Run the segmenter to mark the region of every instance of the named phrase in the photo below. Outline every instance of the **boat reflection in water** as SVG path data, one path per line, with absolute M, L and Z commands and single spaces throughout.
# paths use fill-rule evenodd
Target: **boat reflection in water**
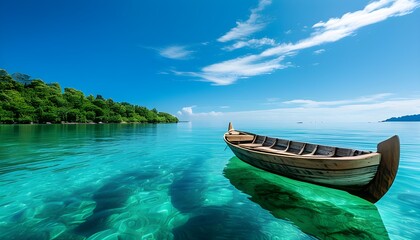
M 321 239 L 390 239 L 376 206 L 369 202 L 360 198 L 354 196 L 344 191 L 332 189 L 291 179 L 270 173 L 245 163 L 236 157 L 232 157 L 229 161 L 224 170 L 224 176 L 239 190 L 249 195 L 251 200 L 270 212 L 275 217 L 293 222 L 299 229 L 305 233 Z

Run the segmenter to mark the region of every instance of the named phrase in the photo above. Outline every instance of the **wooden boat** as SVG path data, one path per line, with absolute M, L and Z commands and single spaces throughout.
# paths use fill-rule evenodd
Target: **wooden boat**
M 400 148 L 399 137 L 396 135 L 382 142 L 377 145 L 377 152 L 375 152 L 307 143 L 259 135 L 247 132 L 234 130 L 230 122 L 228 132 L 224 134 L 224 140 L 236 156 L 243 161 L 254 166 L 276 174 L 303 181 L 334 188 L 343 190 L 374 203 L 381 199 L 392 185 L 397 173 L 399 162 Z

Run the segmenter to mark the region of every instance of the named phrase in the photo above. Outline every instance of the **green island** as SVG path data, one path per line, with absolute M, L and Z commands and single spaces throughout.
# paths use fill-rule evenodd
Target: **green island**
M 416 122 L 420 121 L 420 114 L 415 114 L 413 115 L 408 115 L 397 117 L 393 117 L 385 120 L 382 122 Z
M 10 75 L 6 70 L 0 69 L 0 123 L 5 124 L 12 124 L 17 123 L 21 124 L 40 123 L 174 123 L 178 122 L 178 118 L 170 114 L 163 112 L 158 112 L 155 108 L 151 110 L 145 107 L 131 104 L 126 102 L 115 102 L 111 98 L 106 99 L 99 95 L 94 96 L 90 95 L 86 97 L 83 92 L 72 88 L 64 88 L 64 93 L 59 83 L 46 83 L 39 79 L 30 80 L 28 75 L 17 73 Z

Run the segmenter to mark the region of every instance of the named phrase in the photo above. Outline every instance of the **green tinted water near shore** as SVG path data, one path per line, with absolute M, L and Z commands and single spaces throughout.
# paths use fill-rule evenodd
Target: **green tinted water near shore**
M 356 236 L 386 238 L 386 231 L 391 239 L 416 239 L 420 234 L 420 213 L 419 159 L 420 125 L 385 125 L 377 124 L 357 126 L 308 126 L 304 124 L 280 129 L 275 126 L 256 129 L 249 125 L 246 130 L 303 141 L 373 150 L 378 142 L 396 133 L 401 137 L 401 165 L 396 181 L 388 194 L 374 206 L 342 192 L 282 179 L 271 179 L 270 175 L 258 173 L 234 159 L 231 151 L 226 149 L 221 137 L 227 126 L 200 126 L 190 123 L 156 125 L 149 124 L 81 125 L 0 125 L 0 239 L 308 239 L 329 237 Z M 249 171 L 252 182 L 235 175 L 235 166 Z M 281 197 L 281 203 L 274 200 Z

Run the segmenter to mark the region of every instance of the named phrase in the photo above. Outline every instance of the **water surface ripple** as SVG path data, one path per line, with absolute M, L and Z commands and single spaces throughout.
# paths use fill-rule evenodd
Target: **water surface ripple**
M 222 138 L 226 125 L 199 125 L 191 123 L 153 125 L 149 124 L 69 125 L 0 125 L 0 239 L 317 239 L 363 238 L 368 239 L 420 239 L 420 123 L 377 123 L 350 125 L 303 124 L 286 126 L 236 126 L 248 131 L 301 141 L 371 150 L 376 150 L 376 144 L 394 134 L 401 135 L 401 164 L 395 183 L 387 195 L 376 204 L 372 205 L 343 192 L 298 182 L 260 171 L 239 161 L 225 145 Z

